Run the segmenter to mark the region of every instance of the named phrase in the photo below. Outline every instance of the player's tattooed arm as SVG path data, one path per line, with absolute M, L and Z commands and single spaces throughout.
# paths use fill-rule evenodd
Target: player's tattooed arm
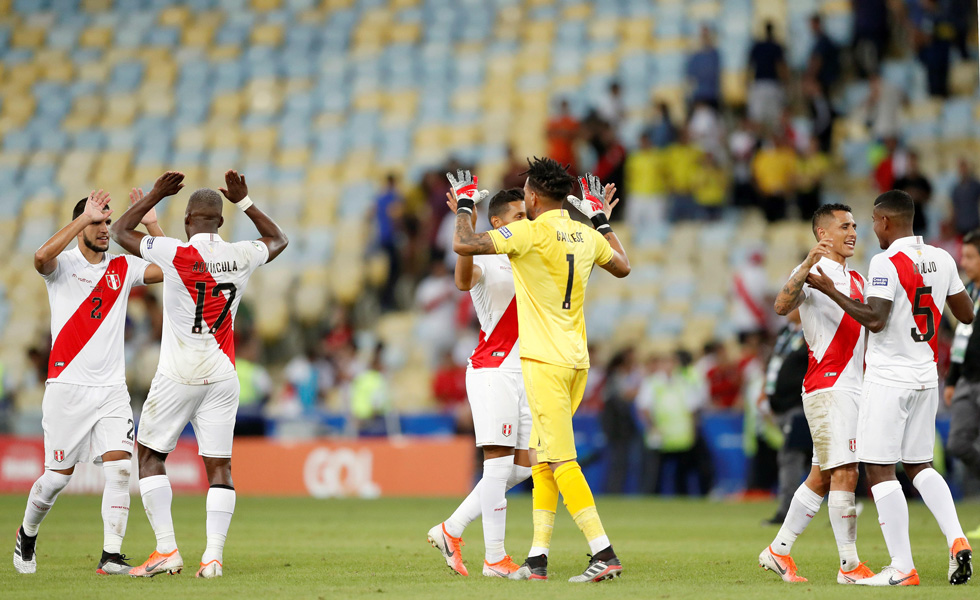
M 169 171 L 159 177 L 155 183 L 152 190 L 134 204 L 116 221 L 111 226 L 110 233 L 114 241 L 130 253 L 138 256 L 140 252 L 140 244 L 142 239 L 146 234 L 135 230 L 150 210 L 166 197 L 176 194 L 183 186 L 184 173 Z
M 889 300 L 876 297 L 869 297 L 866 303 L 853 299 L 836 289 L 833 280 L 823 272 L 822 268 L 818 266 L 817 273 L 808 273 L 806 281 L 812 287 L 826 295 L 837 304 L 849 315 L 871 332 L 876 333 L 881 331 L 887 323 L 893 302 Z
M 482 268 L 474 264 L 472 256 L 459 256 L 456 262 L 454 273 L 454 279 L 456 287 L 461 291 L 470 291 L 482 277 Z M 452 193 L 446 192 L 447 204 L 454 214 L 457 212 L 458 205 L 456 200 Z M 472 215 L 473 228 L 475 228 L 477 217 L 474 211 Z
M 457 213 L 455 227 L 453 246 L 453 250 L 461 256 L 466 256 L 496 254 L 496 249 L 489 234 L 485 232 L 478 233 L 474 231 L 473 224 L 470 215 L 464 212 Z
M 807 281 L 807 277 L 813 266 L 819 262 L 820 258 L 828 254 L 832 248 L 832 243 L 828 240 L 822 240 L 811 249 L 806 259 L 789 279 L 777 295 L 774 305 L 775 312 L 781 316 L 785 316 L 800 306 L 804 299 L 802 288 Z
M 599 266 L 617 278 L 624 278 L 631 272 L 631 268 L 628 257 L 615 232 L 609 230 L 603 236 L 609 243 L 613 251 L 613 258 L 606 263 Z
M 88 225 L 103 222 L 111 216 L 113 210 L 106 208 L 111 198 L 107 192 L 93 190 L 89 196 L 82 214 L 60 230 L 48 240 L 34 253 L 34 266 L 37 272 L 43 275 L 50 275 L 57 267 L 57 257 Z

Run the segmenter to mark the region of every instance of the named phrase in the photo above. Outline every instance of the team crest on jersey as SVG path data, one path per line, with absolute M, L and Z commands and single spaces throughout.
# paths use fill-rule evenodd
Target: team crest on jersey
M 65 454 L 63 450 L 55 450 L 53 453 L 54 460 L 59 463 L 63 461 L 65 457 Z
M 513 235 L 511 231 L 505 226 L 503 227 L 502 227 L 497 230 L 505 239 L 509 239 Z
M 512 425 L 510 424 L 503 424 L 502 427 L 502 433 L 504 437 L 509 437 L 512 433 Z
M 856 451 L 856 440 L 855 438 L 851 438 L 848 442 L 849 451 L 854 452 Z
M 110 273 L 106 275 L 106 279 L 108 287 L 113 290 L 118 290 L 121 286 L 121 281 L 119 275 L 115 273 Z

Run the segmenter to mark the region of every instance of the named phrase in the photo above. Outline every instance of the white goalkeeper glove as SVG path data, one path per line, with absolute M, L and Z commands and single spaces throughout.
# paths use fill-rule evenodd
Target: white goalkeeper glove
M 569 203 L 591 220 L 596 230 L 605 235 L 612 230 L 604 211 L 605 203 L 605 191 L 598 178 L 590 173 L 578 178 L 582 193 L 582 199 L 570 194 L 567 198 Z
M 457 213 L 462 211 L 472 215 L 475 209 L 475 205 L 489 196 L 488 190 L 479 190 L 477 187 L 477 177 L 471 174 L 469 170 L 457 170 L 457 174 L 455 178 L 451 173 L 447 173 L 447 177 L 451 185 L 453 195 L 457 202 Z

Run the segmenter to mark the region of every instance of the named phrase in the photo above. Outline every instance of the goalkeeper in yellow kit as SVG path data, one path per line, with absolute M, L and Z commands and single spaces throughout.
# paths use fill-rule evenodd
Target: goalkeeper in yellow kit
M 607 219 L 613 205 L 614 185 L 601 186 L 599 179 L 588 174 L 579 180 L 583 198 L 569 195 L 576 181 L 563 166 L 549 158 L 529 160 L 524 194 L 528 218 L 488 232 L 474 233 L 471 217 L 476 196 L 469 191 L 476 186 L 468 175 L 453 187 L 458 203 L 453 249 L 460 255 L 508 254 L 512 264 L 519 320 L 521 368 L 534 426 L 530 445 L 538 463 L 532 468 L 534 536 L 528 558 L 511 579 L 546 579 L 549 547 L 560 492 L 573 519 L 586 536 L 592 555 L 588 568 L 571 582 L 600 581 L 618 576 L 623 569 L 603 529 L 592 494 L 576 458 L 572 418 L 583 397 L 589 366 L 583 304 L 586 286 L 594 264 L 621 278 L 630 273 L 629 260 Z M 565 199 L 592 220 L 595 230 L 572 219 L 562 207 Z

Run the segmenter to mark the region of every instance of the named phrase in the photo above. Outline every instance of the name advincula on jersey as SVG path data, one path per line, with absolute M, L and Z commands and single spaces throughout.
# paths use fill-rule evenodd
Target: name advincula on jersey
M 192 272 L 198 273 L 202 273 L 206 272 L 213 273 L 234 272 L 238 271 L 237 261 L 228 261 L 209 263 L 208 262 L 196 261 L 192 268 Z

